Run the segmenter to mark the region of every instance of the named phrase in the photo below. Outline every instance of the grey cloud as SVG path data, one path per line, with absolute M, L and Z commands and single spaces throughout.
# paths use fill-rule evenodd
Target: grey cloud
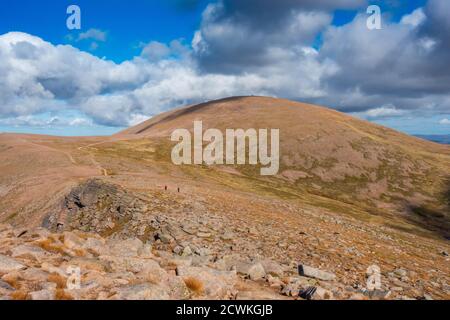
M 265 0 L 257 1 L 240 1 L 228 0 L 209 5 L 203 14 L 203 21 L 200 29 L 196 34 L 193 40 L 194 54 L 201 70 L 205 72 L 226 73 L 230 74 L 251 72 L 254 67 L 273 63 L 273 52 L 289 49 L 293 46 L 309 44 L 321 31 L 331 23 L 332 15 L 324 10 L 330 8 L 330 1 L 272 1 Z M 356 5 L 365 1 L 340 1 L 342 5 Z
M 147 44 L 142 44 L 143 48 L 140 56 L 152 62 L 156 62 L 164 59 L 171 58 L 182 58 L 189 55 L 189 48 L 183 44 L 182 40 L 174 40 L 167 44 L 156 41 L 152 41 Z
M 344 111 L 357 111 L 380 106 L 387 103 L 391 103 L 401 109 L 419 110 L 424 113 L 450 111 L 450 106 L 447 99 L 450 94 L 450 67 L 448 63 L 449 59 L 450 49 L 444 45 L 442 39 L 450 35 L 450 28 L 444 26 L 441 17 L 437 12 L 448 6 L 450 11 L 450 3 L 444 0 L 431 0 L 424 9 L 425 17 L 423 23 L 418 24 L 390 23 L 385 21 L 383 29 L 370 31 L 365 26 L 365 15 L 360 15 L 350 24 L 340 27 L 330 27 L 324 35 L 324 44 L 320 52 L 321 59 L 331 59 L 336 62 L 340 71 L 322 80 L 327 87 L 329 96 L 318 101 Z M 433 105 L 432 110 L 427 106 Z M 409 19 L 402 19 L 403 23 Z

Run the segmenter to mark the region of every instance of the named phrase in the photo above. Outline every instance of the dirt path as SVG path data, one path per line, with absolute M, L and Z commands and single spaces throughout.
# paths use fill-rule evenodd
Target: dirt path
M 103 144 L 104 143 L 109 141 L 100 141 L 102 142 L 93 143 L 86 146 L 77 147 L 79 151 L 84 151 L 88 153 L 90 161 L 92 162 L 92 164 L 100 170 L 103 176 L 108 176 L 108 171 L 96 160 L 94 156 L 89 150 L 92 146 Z

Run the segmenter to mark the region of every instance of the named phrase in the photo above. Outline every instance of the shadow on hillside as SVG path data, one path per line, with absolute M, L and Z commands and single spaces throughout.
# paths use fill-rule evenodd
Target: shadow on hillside
M 438 210 L 437 209 L 424 206 L 414 206 L 412 205 L 408 206 L 408 210 L 411 214 L 407 220 L 412 223 L 426 230 L 432 231 L 440 236 L 445 238 L 446 240 L 450 240 L 450 176 L 447 180 L 445 190 L 439 198 L 443 198 L 444 202 L 443 207 Z
M 188 107 L 184 107 L 171 113 L 162 119 L 143 128 L 136 133 L 138 134 L 144 132 L 149 129 L 156 125 L 170 121 L 184 115 L 199 111 L 212 105 L 218 103 L 238 101 L 247 97 L 248 96 L 238 96 L 234 97 L 231 97 L 210 101 L 202 103 Z

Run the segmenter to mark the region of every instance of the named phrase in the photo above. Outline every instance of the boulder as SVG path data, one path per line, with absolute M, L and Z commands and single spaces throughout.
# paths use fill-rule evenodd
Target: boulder
M 402 277 L 407 276 L 407 271 L 401 268 L 397 268 L 399 269 L 394 270 L 394 274 L 399 277 L 401 278 Z
M 82 248 L 93 254 L 97 256 L 104 254 L 106 253 L 107 248 L 104 241 L 101 240 L 96 238 L 88 238 L 84 243 Z
M 268 259 L 266 259 L 261 261 L 260 262 L 262 266 L 263 266 L 266 273 L 276 277 L 282 277 L 287 270 L 287 268 L 282 266 L 276 262 L 273 261 Z
M 0 289 L 2 289 L 6 291 L 13 291 L 15 290 L 11 285 L 6 282 L 2 280 L 0 280 Z
M 121 287 L 116 290 L 116 295 L 113 297 L 119 300 L 167 300 L 170 298 L 168 293 L 160 286 L 152 284 L 147 283 L 143 284 L 132 285 Z
M 27 267 L 16 260 L 7 256 L 0 254 L 0 274 L 5 274 L 13 271 L 25 269 Z
M 238 279 L 236 273 L 232 271 L 220 271 L 206 267 L 177 267 L 177 274 L 185 279 L 195 279 L 200 282 L 203 286 L 203 292 L 205 296 L 209 299 L 226 299 L 231 297 L 234 293 L 234 287 Z
M 35 260 L 39 262 L 42 262 L 45 258 L 50 256 L 50 254 L 46 251 L 39 247 L 38 247 L 31 245 L 23 244 L 25 245 L 20 245 L 16 247 L 15 247 L 11 250 L 12 254 L 11 256 L 14 258 L 20 258 L 32 260 Z
M 336 278 L 335 274 L 329 272 L 323 271 L 319 269 L 304 265 L 299 265 L 298 268 L 299 274 L 302 276 L 313 278 L 325 281 L 331 281 L 335 279 Z
M 191 250 L 190 246 L 186 246 L 186 248 L 185 246 L 182 252 L 182 256 L 189 256 L 193 254 L 192 250 Z
M 250 266 L 250 267 L 248 270 L 248 276 L 251 280 L 255 281 L 263 279 L 266 275 L 265 269 L 261 263 L 257 263 Z
M 292 278 L 288 278 L 287 284 L 283 286 L 281 293 L 281 294 L 289 296 L 297 297 L 299 295 L 300 291 L 305 290 L 310 287 L 315 285 L 317 281 L 302 277 L 290 277 Z
M 84 242 L 84 239 L 80 238 L 79 236 L 72 232 L 63 232 L 64 240 L 63 242 L 66 248 L 73 250 L 74 249 L 79 249 L 83 246 Z
M 231 240 L 234 239 L 235 235 L 233 233 L 229 232 L 226 232 L 220 236 L 221 239 L 225 241 Z
M 142 277 L 148 277 L 161 279 L 166 276 L 166 271 L 160 267 L 160 265 L 155 261 L 151 259 L 146 259 L 127 257 L 104 256 L 100 256 L 99 259 L 109 263 L 110 267 L 113 272 L 131 272 L 137 274 Z
M 270 287 L 275 289 L 280 290 L 283 286 L 284 284 L 282 280 L 276 277 L 274 277 L 269 274 L 267 276 L 267 280 L 269 284 Z
M 28 269 L 18 272 L 18 276 L 19 275 L 21 279 L 32 282 L 37 282 L 41 283 L 46 281 L 49 275 L 48 273 L 37 268 L 28 268 Z
M 109 254 L 113 256 L 124 257 L 137 257 L 140 255 L 144 245 L 140 239 L 134 238 L 135 239 L 117 240 L 110 240 L 108 244 L 110 250 Z
M 317 287 L 314 296 L 313 294 L 313 299 L 316 300 L 330 300 L 334 298 L 332 291 L 325 289 L 321 287 Z
M 169 244 L 173 241 L 173 237 L 169 234 L 167 233 L 161 232 L 157 234 L 157 238 L 163 243 L 165 244 Z
M 197 237 L 202 238 L 209 238 L 213 235 L 209 232 L 203 232 L 201 231 L 196 233 Z
M 64 269 L 75 266 L 80 268 L 81 273 L 83 273 L 89 270 L 104 272 L 108 270 L 109 269 L 109 265 L 107 262 L 92 258 L 85 258 L 79 257 L 81 258 L 74 258 L 60 266 Z
M 250 262 L 249 261 L 245 261 L 240 255 L 236 254 L 231 254 L 233 255 L 226 255 L 224 256 L 220 259 L 215 262 L 215 267 L 220 270 L 228 271 L 234 269 L 239 273 L 244 273 L 248 267 L 248 266 Z
M 188 288 L 183 280 L 183 278 L 179 276 L 172 276 L 170 277 L 169 277 L 163 282 L 165 287 L 167 287 L 167 290 L 169 295 L 171 299 L 180 300 L 185 300 L 189 298 L 190 296 L 190 292 Z
M 43 290 L 32 292 L 31 291 L 30 296 L 31 300 L 54 300 L 55 298 L 55 290 L 49 290 L 45 289 L 47 290 Z

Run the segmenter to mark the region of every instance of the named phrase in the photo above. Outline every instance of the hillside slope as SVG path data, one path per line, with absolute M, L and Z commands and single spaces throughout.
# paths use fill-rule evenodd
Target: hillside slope
M 233 97 L 177 109 L 160 115 L 116 135 L 125 139 L 158 139 L 167 140 L 173 130 L 180 128 L 192 129 L 194 120 L 203 120 L 203 129 L 212 128 L 224 129 L 251 128 L 280 128 L 280 151 L 281 163 L 279 175 L 272 179 L 266 178 L 279 190 L 290 189 L 337 200 L 360 207 L 371 214 L 378 215 L 393 214 L 448 236 L 450 213 L 448 191 L 450 187 L 450 147 L 426 141 L 325 108 L 281 99 L 262 97 Z M 253 179 L 263 180 L 256 169 L 249 166 L 236 166 L 233 170 Z

